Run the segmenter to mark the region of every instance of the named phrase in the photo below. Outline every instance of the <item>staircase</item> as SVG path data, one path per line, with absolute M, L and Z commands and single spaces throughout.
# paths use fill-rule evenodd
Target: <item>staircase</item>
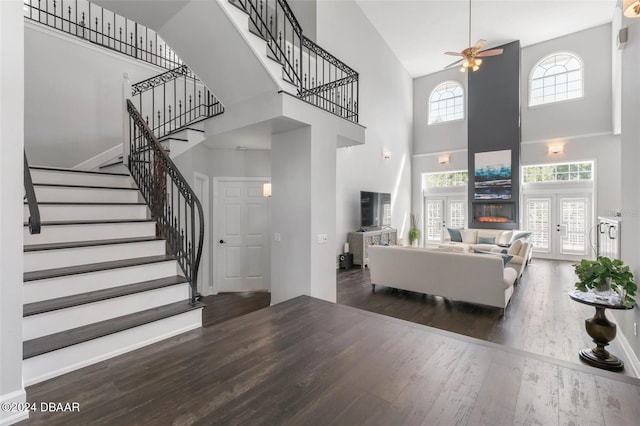
M 24 384 L 30 385 L 201 326 L 203 303 L 193 302 L 189 282 L 182 273 L 175 257 L 168 255 L 166 240 L 156 236 L 156 222 L 150 219 L 150 213 L 131 177 L 121 173 L 87 172 L 63 169 L 30 167 L 42 221 L 41 234 L 31 235 L 26 222 L 30 214 L 25 202 L 24 254 L 23 365 Z

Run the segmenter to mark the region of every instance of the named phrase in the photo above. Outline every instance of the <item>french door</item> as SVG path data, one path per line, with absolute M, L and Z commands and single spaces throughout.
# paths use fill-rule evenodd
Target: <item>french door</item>
M 525 229 L 532 232 L 531 241 L 537 257 L 577 261 L 590 255 L 589 232 L 593 226 L 592 210 L 593 210 L 591 194 L 581 193 L 557 193 L 541 195 L 528 195 L 524 197 L 525 211 L 524 221 Z
M 464 197 L 454 196 L 430 196 L 425 198 L 425 204 L 424 209 L 425 213 L 424 238 L 425 244 L 433 244 L 442 242 L 445 235 L 445 227 L 464 227 L 467 221 L 466 206 L 466 201 Z

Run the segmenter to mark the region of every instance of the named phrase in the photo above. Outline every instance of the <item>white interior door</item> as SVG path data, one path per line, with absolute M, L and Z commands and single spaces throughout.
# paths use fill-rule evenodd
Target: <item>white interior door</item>
M 525 196 L 525 229 L 532 231 L 531 241 L 535 252 L 541 257 L 577 261 L 589 255 L 590 249 L 588 235 L 589 231 L 593 225 L 591 196 L 587 194 L 571 194 L 558 193 L 541 196 Z
M 216 213 L 215 222 L 215 243 L 217 255 L 217 286 L 219 292 L 236 292 L 270 290 L 270 248 L 268 199 L 262 196 L 263 181 L 227 180 L 217 182 Z

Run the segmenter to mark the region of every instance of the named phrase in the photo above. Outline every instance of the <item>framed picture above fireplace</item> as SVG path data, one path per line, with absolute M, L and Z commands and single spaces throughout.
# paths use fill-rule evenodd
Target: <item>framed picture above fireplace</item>
M 474 195 L 474 200 L 511 200 L 512 192 L 511 150 L 500 150 L 498 151 L 481 152 L 475 153 L 474 162 L 474 176 L 475 180 Z

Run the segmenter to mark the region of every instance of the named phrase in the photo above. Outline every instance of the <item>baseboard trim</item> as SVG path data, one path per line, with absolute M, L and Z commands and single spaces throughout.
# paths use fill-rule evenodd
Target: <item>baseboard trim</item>
M 29 418 L 29 410 L 19 411 L 8 411 L 3 408 L 0 412 L 0 425 L 10 425 L 25 420 Z M 26 403 L 26 392 L 23 386 L 22 389 L 9 393 L 0 396 L 0 403 L 4 408 L 4 404 L 22 404 Z
M 631 370 L 636 378 L 640 378 L 640 361 L 638 357 L 633 350 L 629 342 L 624 333 L 621 332 L 616 335 L 616 340 L 620 345 L 623 351 L 628 362 L 627 368 Z
M 90 171 L 99 169 L 100 166 L 108 161 L 113 159 L 123 154 L 123 145 L 119 144 L 110 148 L 103 152 L 98 154 L 93 157 L 86 160 L 76 165 L 71 168 L 73 170 L 77 170 Z

